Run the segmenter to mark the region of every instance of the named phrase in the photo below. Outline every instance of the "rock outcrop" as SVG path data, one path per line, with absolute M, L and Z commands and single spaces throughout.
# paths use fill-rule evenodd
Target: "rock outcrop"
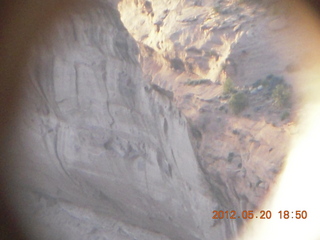
M 121 22 L 119 13 L 111 3 L 104 2 L 84 13 L 72 12 L 57 24 L 52 32 L 53 38 L 48 42 L 43 38 L 42 45 L 34 48 L 28 71 L 29 77 L 20 119 L 15 130 L 8 148 L 12 157 L 18 160 L 14 167 L 14 177 L 15 186 L 12 192 L 13 200 L 20 209 L 19 213 L 25 221 L 24 225 L 30 229 L 31 235 L 44 239 L 149 239 L 173 239 L 178 240 L 225 239 L 236 231 L 236 227 L 222 221 L 212 219 L 212 210 L 221 210 L 218 200 L 200 169 L 190 142 L 187 120 L 171 102 L 172 93 L 156 85 L 151 85 L 143 79 L 143 75 L 137 59 L 138 47 Z M 151 4 L 145 4 L 145 12 L 152 14 Z
M 12 177 L 16 184 L 11 198 L 21 209 L 20 213 L 31 233 L 45 239 L 165 239 L 186 240 L 227 239 L 236 234 L 244 220 L 212 219 L 212 210 L 252 210 L 258 207 L 281 170 L 294 127 L 291 122 L 296 109 L 290 105 L 280 109 L 275 106 L 272 94 L 277 85 L 287 86 L 299 69 L 296 59 L 300 56 L 287 43 L 291 37 L 286 14 L 269 13 L 278 10 L 267 5 L 232 0 L 220 1 L 199 0 L 163 1 L 118 1 L 100 0 L 85 11 L 74 10 L 54 26 L 51 41 L 44 36 L 39 41 L 40 45 L 34 47 L 28 70 L 28 82 L 19 121 L 8 147 L 12 158 L 18 159 Z M 232 79 L 235 91 L 244 94 L 250 104 L 238 115 L 233 114 L 229 104 L 233 92 L 225 94 L 222 88 L 227 79 Z M 32 224 L 28 219 L 32 216 Z
M 199 162 L 211 185 L 221 190 L 223 197 L 220 201 L 225 211 L 231 208 L 240 211 L 258 208 L 271 187 L 282 168 L 294 127 L 292 121 L 295 109 L 290 107 L 280 108 L 275 106 L 272 94 L 277 85 L 289 83 L 293 84 L 294 74 L 297 70 L 297 61 L 301 56 L 299 41 L 289 41 L 297 35 L 291 30 L 294 20 L 289 18 L 290 6 L 278 1 L 236 1 L 232 0 L 218 1 L 203 0 L 199 1 L 152 1 L 152 14 L 144 11 L 144 0 L 130 1 L 123 0 L 118 5 L 125 26 L 138 43 L 141 50 L 140 62 L 147 80 L 165 90 L 173 92 L 173 102 L 187 118 L 193 130 L 190 136 Z M 230 105 L 231 94 L 225 94 L 223 88 L 227 78 L 234 82 L 235 91 L 244 93 L 249 103 L 241 114 L 235 115 Z

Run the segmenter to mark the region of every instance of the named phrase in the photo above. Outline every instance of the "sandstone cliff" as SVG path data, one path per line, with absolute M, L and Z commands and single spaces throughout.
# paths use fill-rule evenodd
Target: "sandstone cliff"
M 294 83 L 294 74 L 299 72 L 301 54 L 298 40 L 290 41 L 296 37 L 292 23 L 296 21 L 290 18 L 290 4 L 274 1 L 206 1 L 127 1 L 119 2 L 120 17 L 128 30 L 137 41 L 141 50 L 140 62 L 146 78 L 151 82 L 173 93 L 173 101 L 187 118 L 193 129 L 191 136 L 200 165 L 214 187 L 221 190 L 224 196 L 221 200 L 223 210 L 234 209 L 239 211 L 257 208 L 264 198 L 282 167 L 294 128 L 291 122 L 295 113 L 294 107 L 279 108 L 274 105 L 272 94 L 275 86 L 281 82 Z M 245 93 L 249 103 L 246 109 L 238 115 L 232 114 L 229 104 L 230 96 L 223 93 L 223 86 L 227 79 L 231 79 L 234 83 L 236 91 Z
M 72 11 L 53 28 L 51 40 L 44 36 L 39 41 L 39 46 L 34 47 L 28 70 L 28 80 L 19 121 L 8 148 L 14 158 L 19 159 L 14 168 L 15 190 L 12 194 L 33 234 L 46 239 L 175 239 L 179 240 L 214 239 L 226 239 L 236 234 L 243 222 L 239 219 L 230 221 L 226 219 L 216 221 L 211 219 L 213 210 L 248 210 L 256 208 L 260 204 L 281 168 L 287 151 L 287 143 L 292 133 L 291 117 L 282 120 L 283 113 L 294 114 L 291 107 L 280 109 L 274 106 L 270 94 L 277 82 L 290 81 L 297 68 L 294 54 L 283 55 L 289 48 L 278 48 L 273 44 L 288 35 L 286 20 L 281 14 L 270 14 L 268 5 L 234 1 L 139 1 L 105 1 L 97 3 L 86 11 Z M 223 84 L 227 78 L 233 78 L 237 90 L 247 93 L 250 104 L 240 115 L 232 114 L 228 105 L 229 96 L 223 96 Z M 32 224 L 28 219 L 32 216 Z
M 9 150 L 14 158 L 19 159 L 14 168 L 16 185 L 13 194 L 16 204 L 22 207 L 21 213 L 33 235 L 46 239 L 191 239 L 224 239 L 232 232 L 226 224 L 214 225 L 211 212 L 219 207 L 217 200 L 199 167 L 189 139 L 187 120 L 171 102 L 171 93 L 156 85 L 151 85 L 145 81 L 137 59 L 139 51 L 135 42 L 120 21 L 120 16 L 116 8 L 107 2 L 103 2 L 84 13 L 72 12 L 57 24 L 52 32 L 53 39 L 49 41 L 44 37 L 40 40 L 41 46 L 35 47 L 28 71 L 29 77 L 20 119 L 12 139 L 12 143 Z

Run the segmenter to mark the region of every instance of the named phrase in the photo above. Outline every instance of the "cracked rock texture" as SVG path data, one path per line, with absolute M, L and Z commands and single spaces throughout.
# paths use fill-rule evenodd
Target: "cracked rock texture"
M 152 0 L 117 1 L 101 0 L 85 11 L 74 10 L 55 25 L 49 38 L 43 35 L 32 51 L 20 116 L 8 148 L 13 158 L 18 159 L 12 174 L 15 184 L 11 195 L 32 234 L 45 239 L 93 239 L 140 240 L 161 239 L 184 240 L 229 239 L 238 232 L 244 221 L 223 219 L 217 221 L 212 219 L 212 210 L 257 210 L 272 186 L 283 165 L 291 137 L 297 133 L 293 121 L 298 110 L 293 100 L 290 106 L 277 108 L 271 94 L 277 83 L 287 83 L 296 91 L 294 83 L 302 67 L 300 59 L 305 59 L 304 50 L 291 26 L 300 21 L 290 16 L 290 4 L 278 5 L 278 1 L 199 0 Z M 248 106 L 238 115 L 232 114 L 229 103 L 232 94 L 223 94 L 223 84 L 229 77 L 233 82 L 235 91 L 243 92 L 248 100 Z
M 68 239 L 95 239 L 132 240 L 169 239 L 180 240 L 225 239 L 236 231 L 235 223 L 220 222 L 220 224 L 211 219 L 213 210 L 220 210 L 218 200 L 199 167 L 189 138 L 188 125 L 184 116 L 171 104 L 172 93 L 156 85 L 149 85 L 144 79 L 137 57 L 139 50 L 135 42 L 123 25 L 115 5 L 105 1 L 83 13 L 73 12 L 56 24 L 52 32 L 52 40 L 40 39 L 42 45 L 34 48 L 28 71 L 28 80 L 19 121 L 10 141 L 8 149 L 12 156 L 18 160 L 14 167 L 14 186 L 12 191 L 13 201 L 20 209 L 19 213 L 23 218 L 32 236 L 47 240 Z M 146 4 L 146 11 L 151 11 Z
M 194 0 L 174 1 L 166 0 L 150 1 L 138 0 L 134 1 L 124 0 L 119 3 L 119 9 L 123 23 L 135 39 L 141 51 L 139 58 L 146 79 L 166 91 L 171 92 L 173 101 L 186 117 L 191 126 L 191 137 L 197 158 L 202 169 L 215 191 L 220 191 L 219 197 L 222 211 L 233 209 L 239 212 L 251 209 L 259 210 L 260 205 L 275 182 L 278 175 L 282 170 L 289 146 L 290 139 L 296 133 L 294 120 L 297 110 L 293 97 L 291 106 L 280 108 L 275 106 L 272 94 L 276 81 L 294 85 L 302 65 L 306 48 L 299 39 L 295 26 L 300 21 L 291 14 L 292 6 L 290 2 L 282 1 Z M 231 79 L 236 90 L 244 93 L 248 100 L 248 105 L 239 115 L 233 114 L 229 104 L 231 95 L 223 93 L 223 87 L 226 79 Z

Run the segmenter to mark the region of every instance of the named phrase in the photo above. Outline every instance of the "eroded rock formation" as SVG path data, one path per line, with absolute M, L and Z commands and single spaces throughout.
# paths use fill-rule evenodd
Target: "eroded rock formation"
M 232 0 L 218 1 L 152 1 L 153 15 L 144 12 L 144 1 L 124 1 L 119 2 L 119 8 L 124 25 L 136 40 L 141 50 L 140 62 L 147 80 L 173 93 L 173 102 L 187 118 L 193 130 L 191 136 L 199 164 L 213 186 L 221 190 L 223 197 L 221 201 L 224 210 L 233 209 L 240 211 L 250 209 L 256 209 L 263 200 L 281 170 L 288 148 L 288 143 L 294 128 L 291 122 L 295 111 L 291 107 L 281 108 L 275 106 L 272 94 L 277 84 L 286 82 L 293 83 L 294 73 L 299 71 L 296 67 L 299 54 L 297 45 L 298 41 L 287 41 L 296 35 L 292 30 L 293 19 L 289 19 L 290 6 L 274 1 L 236 1 Z M 223 89 L 226 79 L 232 79 L 237 91 L 246 95 L 249 105 L 238 115 L 233 114 L 229 104 L 231 95 L 225 94 Z
M 14 171 L 14 180 L 16 184 L 13 192 L 14 202 L 19 206 L 26 225 L 34 236 L 45 239 L 178 239 L 184 240 L 207 239 L 224 239 L 234 231 L 225 224 L 217 224 L 211 219 L 213 210 L 219 210 L 219 204 L 199 167 L 189 139 L 187 122 L 184 116 L 172 105 L 168 91 L 144 81 L 142 72 L 137 59 L 138 47 L 121 22 L 119 13 L 110 3 L 104 2 L 97 7 L 93 7 L 85 13 L 72 12 L 54 27 L 52 40 L 34 48 L 28 71 L 29 75 L 20 121 L 17 125 L 9 150 L 14 158 L 18 159 Z
M 226 219 L 216 220 L 211 219 L 213 210 L 252 210 L 259 205 L 281 168 L 292 129 L 289 123 L 292 118 L 281 119 L 290 107 L 280 110 L 273 105 L 271 94 L 277 82 L 283 82 L 282 75 L 288 80 L 296 70 L 295 54 L 287 55 L 285 61 L 277 55 L 279 50 L 273 44 L 289 32 L 281 32 L 288 27 L 285 23 L 281 26 L 275 22 L 283 19 L 276 15 L 269 15 L 267 6 L 227 1 L 120 1 L 106 1 L 101 1 L 85 11 L 72 11 L 53 28 L 51 41 L 44 37 L 39 40 L 42 45 L 34 47 L 28 70 L 28 80 L 20 120 L 14 133 L 9 148 L 13 158 L 18 159 L 14 171 L 15 190 L 12 195 L 33 234 L 45 239 L 178 239 L 185 240 L 226 239 L 236 234 L 243 221 Z M 227 78 L 232 78 L 238 91 L 242 91 L 247 95 L 251 105 L 238 116 L 232 114 L 228 105 L 229 96 L 223 95 L 223 84 Z M 276 37 L 268 38 L 273 32 Z M 270 61 L 267 66 L 263 59 Z

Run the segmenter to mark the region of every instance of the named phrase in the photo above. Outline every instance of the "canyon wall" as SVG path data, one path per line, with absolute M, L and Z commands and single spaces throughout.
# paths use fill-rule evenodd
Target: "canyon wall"
M 34 239 L 170 239 L 180 240 L 225 239 L 236 231 L 236 224 L 211 219 L 213 210 L 220 210 L 218 199 L 199 167 L 189 137 L 187 120 L 172 103 L 172 93 L 159 86 L 145 81 L 137 58 L 139 51 L 137 44 L 122 24 L 116 3 L 101 2 L 85 11 L 72 11 L 53 27 L 51 40 L 44 36 L 39 39 L 39 45 L 34 47 L 27 72 L 28 81 L 25 87 L 20 116 L 12 135 L 7 148 L 12 158 L 17 159 L 13 167 L 12 175 L 7 178 L 15 183 L 10 193 L 15 204 L 20 207 L 19 213 Z
M 21 110 L 7 147 L 10 158 L 17 160 L 6 178 L 15 183 L 10 193 L 13 203 L 20 207 L 19 213 L 32 236 L 41 239 L 191 239 L 229 239 L 237 233 L 245 220 L 212 219 L 212 210 L 230 211 L 257 210 L 282 170 L 291 138 L 297 132 L 293 121 L 298 113 L 294 99 L 286 106 L 276 106 L 273 93 L 278 85 L 286 86 L 291 95 L 298 89 L 293 86 L 295 77 L 300 74 L 302 55 L 293 49 L 302 49 L 300 41 L 290 41 L 297 36 L 289 22 L 299 22 L 289 17 L 290 5 L 271 5 L 268 1 L 202 0 L 113 1 L 101 0 L 75 8 L 57 22 L 49 35 L 42 34 L 33 48 L 25 76 L 27 80 L 21 100 Z M 243 93 L 249 102 L 242 112 L 234 114 L 230 102 L 235 93 Z M 226 94 L 223 87 L 228 78 L 233 84 L 233 90 Z
M 145 78 L 149 81 L 173 93 L 173 102 L 187 118 L 193 130 L 190 136 L 200 165 L 213 186 L 222 192 L 220 200 L 224 211 L 233 209 L 239 212 L 250 209 L 257 209 L 273 185 L 278 174 L 282 169 L 289 146 L 290 139 L 296 130 L 293 121 L 296 114 L 295 97 L 290 98 L 290 104 L 280 107 L 275 104 L 273 93 L 277 85 L 287 85 L 291 95 L 295 77 L 301 71 L 302 47 L 294 28 L 297 19 L 293 19 L 290 12 L 293 8 L 289 2 L 269 1 L 243 1 L 229 0 L 219 1 L 199 0 L 171 1 L 167 0 L 151 1 L 138 0 L 134 1 L 123 0 L 118 4 L 122 21 L 137 42 L 141 50 L 141 54 L 139 58 Z M 247 100 L 246 107 L 236 114 L 230 106 L 231 99 L 237 93 L 241 93 Z M 225 84 L 228 79 L 233 84 L 233 91 L 225 92 Z

